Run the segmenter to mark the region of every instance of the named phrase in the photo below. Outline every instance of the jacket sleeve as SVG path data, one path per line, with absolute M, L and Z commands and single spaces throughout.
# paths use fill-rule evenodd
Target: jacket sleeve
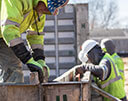
M 19 26 L 23 19 L 23 18 L 22 14 L 23 15 L 21 11 L 22 11 L 22 7 L 19 1 L 20 0 L 15 0 L 15 3 L 14 0 L 2 0 L 1 9 L 1 15 L 2 13 L 1 18 L 1 33 L 3 38 L 7 44 L 8 45 L 10 45 L 10 41 L 15 39 L 21 37 L 20 35 Z
M 40 16 L 38 20 L 38 17 L 36 20 L 38 28 L 38 31 L 41 32 L 43 31 L 45 23 L 46 17 L 46 15 L 44 14 Z M 33 31 L 37 31 L 36 25 L 35 22 L 30 26 L 29 30 Z M 36 11 L 34 9 L 33 13 L 35 13 L 36 18 L 37 16 Z M 34 14 L 33 15 L 34 17 Z
M 110 74 L 111 70 L 111 66 L 110 62 L 106 59 L 105 59 L 101 60 L 101 61 L 99 65 L 87 64 L 86 63 L 83 67 L 85 71 L 91 71 L 91 72 L 94 76 L 99 77 L 100 80 L 104 80 L 108 78 Z
M 27 39 L 30 46 L 33 48 L 32 46 L 39 45 L 41 46 L 42 45 L 43 47 L 44 43 L 44 35 L 43 31 L 46 17 L 47 16 L 43 14 L 40 18 L 40 21 L 36 20 L 37 22 L 38 31 L 40 32 L 40 35 L 37 34 L 37 31 L 36 24 L 34 23 L 31 25 L 27 35 Z
M 33 26 L 30 26 L 30 30 L 28 32 L 27 37 L 28 43 L 31 48 L 33 52 L 33 54 L 32 54 L 35 60 L 39 60 L 40 59 L 44 60 L 45 59 L 44 52 L 44 35 L 43 31 L 45 22 L 45 17 L 46 19 L 45 15 L 43 15 L 40 17 L 40 21 L 36 20 L 37 22 L 37 27 L 35 23 L 31 25 Z M 37 32 L 39 31 L 39 35 L 40 34 L 39 36 Z M 38 31 L 37 30 L 38 27 Z

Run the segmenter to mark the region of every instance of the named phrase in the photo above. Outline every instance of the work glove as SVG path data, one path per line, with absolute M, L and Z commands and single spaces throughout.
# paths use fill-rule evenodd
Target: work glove
M 75 71 L 75 73 L 76 77 L 79 73 L 80 74 L 80 78 L 82 78 L 85 71 L 83 67 L 83 65 L 77 65 Z
M 33 49 L 33 54 L 32 55 L 35 61 L 36 61 L 42 66 L 44 73 L 44 81 L 42 82 L 47 82 L 50 75 L 50 70 L 48 66 L 46 65 L 45 61 L 44 50 L 42 49 Z
M 48 66 L 46 65 L 45 61 L 40 59 L 41 60 L 36 61 L 42 66 L 42 68 L 44 72 L 44 82 L 47 82 L 50 75 L 50 70 Z
M 83 75 L 83 73 L 87 72 L 85 71 L 90 71 L 93 75 L 100 78 L 101 80 L 103 76 L 103 70 L 105 69 L 103 69 L 105 66 L 96 65 L 90 64 L 87 63 L 87 64 L 78 65 L 75 72 L 76 76 L 78 74 L 80 74 L 81 78 Z
M 80 74 L 81 77 L 86 71 L 91 71 L 92 72 L 96 70 L 95 65 L 91 64 L 80 64 L 82 65 L 78 65 L 76 68 L 75 74 L 78 75 L 76 74 Z
M 24 44 L 25 43 L 21 43 L 19 44 L 18 44 L 14 46 L 10 46 L 10 47 L 18 58 L 25 64 L 27 64 L 27 65 L 31 72 L 38 72 L 39 80 L 41 84 L 43 81 L 43 70 L 41 65 L 33 59 L 30 53 L 26 48 Z
M 38 72 L 39 79 L 40 83 L 42 83 L 44 79 L 44 72 L 42 66 L 32 58 L 30 58 L 27 62 L 26 64 L 28 68 L 29 68 L 31 72 Z

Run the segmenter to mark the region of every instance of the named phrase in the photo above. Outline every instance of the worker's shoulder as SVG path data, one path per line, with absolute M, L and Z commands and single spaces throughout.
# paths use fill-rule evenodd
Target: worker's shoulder
M 104 58 L 100 61 L 100 65 L 106 65 L 108 67 L 112 66 L 111 65 L 111 59 L 109 58 Z

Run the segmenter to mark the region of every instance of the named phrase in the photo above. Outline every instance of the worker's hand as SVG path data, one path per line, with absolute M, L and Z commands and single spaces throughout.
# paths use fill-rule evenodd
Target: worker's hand
M 46 64 L 44 60 L 41 59 L 37 61 L 42 67 L 44 72 L 44 82 L 47 82 L 50 75 L 50 70 L 48 66 Z
M 32 58 L 30 58 L 27 62 L 26 64 L 32 73 L 33 72 L 38 72 L 39 79 L 40 83 L 42 83 L 44 78 L 44 74 L 42 66 Z
M 83 68 L 83 65 L 78 65 L 76 66 L 75 75 L 76 75 L 80 74 L 80 78 L 81 76 L 82 78 L 85 71 Z

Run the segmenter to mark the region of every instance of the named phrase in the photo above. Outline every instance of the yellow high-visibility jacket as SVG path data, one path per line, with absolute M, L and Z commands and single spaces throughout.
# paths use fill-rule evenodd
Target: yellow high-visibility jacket
M 120 99 L 125 97 L 127 95 L 125 93 L 123 81 L 120 74 L 116 64 L 115 63 L 115 62 L 111 56 L 110 56 L 107 52 L 102 59 L 106 59 L 109 60 L 109 61 L 111 65 L 111 72 L 109 76 L 106 80 L 99 80 L 97 83 L 101 88 L 103 90 L 116 97 Z M 111 101 L 109 99 L 104 97 L 104 101 Z
M 122 58 L 121 60 L 121 56 L 120 58 L 117 53 L 115 53 L 110 56 L 112 56 L 114 60 L 116 65 L 117 65 L 118 68 L 123 81 L 123 85 L 125 80 L 124 73 L 124 64 Z
M 39 1 L 43 1 L 47 8 L 47 0 L 2 0 L 1 3 L 1 27 L 0 38 L 3 38 L 9 47 L 10 43 L 10 41 L 15 40 L 21 37 L 21 33 L 26 32 L 24 31 L 29 30 L 29 32 L 27 36 L 27 39 L 30 45 L 33 45 L 38 44 L 43 45 L 44 38 L 42 34 L 41 35 L 37 35 L 37 30 L 35 22 L 35 18 L 36 20 L 39 32 L 42 32 L 44 28 L 45 20 L 46 16 L 45 14 L 39 15 L 40 17 L 40 22 L 38 19 L 37 12 L 34 10 L 33 9 L 38 3 Z M 16 42 L 17 44 L 17 41 L 13 41 Z M 34 15 L 35 13 L 35 17 Z

